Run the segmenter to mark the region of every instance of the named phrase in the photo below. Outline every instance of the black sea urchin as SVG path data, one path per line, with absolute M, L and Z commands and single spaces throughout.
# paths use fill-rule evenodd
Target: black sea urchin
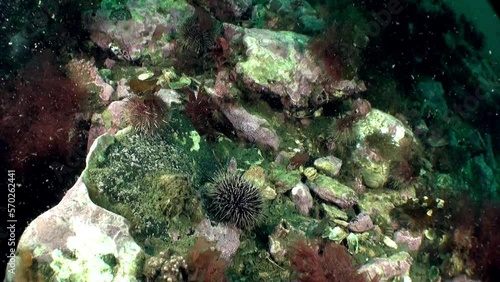
M 165 123 L 168 116 L 168 106 L 162 98 L 155 94 L 149 94 L 142 96 L 135 96 L 126 102 L 125 109 L 125 116 L 128 124 L 132 126 L 136 132 L 147 135 L 152 135 L 160 129 Z
M 262 213 L 263 207 L 263 201 L 260 192 L 253 184 L 248 181 L 240 174 L 236 172 L 232 172 L 220 171 L 214 178 L 211 183 L 206 196 L 207 210 L 209 215 L 213 220 L 235 226 L 241 229 L 248 229 L 255 225 L 258 221 Z

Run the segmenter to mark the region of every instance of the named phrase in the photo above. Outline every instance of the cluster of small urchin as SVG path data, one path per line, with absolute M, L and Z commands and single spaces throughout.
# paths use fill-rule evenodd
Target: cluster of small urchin
M 157 132 L 165 124 L 168 117 L 168 105 L 162 98 L 155 94 L 147 94 L 143 96 L 135 96 L 130 98 L 125 105 L 125 116 L 128 123 L 137 132 L 146 135 L 152 135 Z
M 248 229 L 254 226 L 261 218 L 263 207 L 263 199 L 257 187 L 247 180 L 240 174 L 236 172 L 226 171 L 220 171 L 213 179 L 208 188 L 206 205 L 209 216 L 213 220 L 235 226 L 241 229 Z
M 184 281 L 183 272 L 185 273 L 187 270 L 187 264 L 185 260 L 182 256 L 173 255 L 169 256 L 167 252 L 162 251 L 156 256 L 149 258 L 146 263 L 144 268 L 144 272 L 148 280 L 155 281 L 175 282 L 180 281 Z

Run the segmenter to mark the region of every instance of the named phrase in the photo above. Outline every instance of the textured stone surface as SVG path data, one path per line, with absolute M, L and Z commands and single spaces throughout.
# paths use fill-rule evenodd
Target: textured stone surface
M 241 77 L 243 84 L 251 90 L 270 95 L 281 99 L 282 104 L 286 107 L 305 107 L 311 104 L 318 105 L 339 97 L 366 90 L 364 84 L 356 81 L 342 80 L 330 81 L 321 65 L 316 62 L 306 47 L 309 37 L 289 31 L 278 32 L 264 29 L 242 29 L 234 27 L 232 32 L 239 35 L 232 38 L 231 42 L 233 46 L 243 45 L 243 50 L 238 51 L 245 54 L 246 61 L 240 61 L 236 63 L 236 71 Z
M 18 250 L 28 250 L 33 258 L 38 262 L 36 271 L 48 266 L 54 272 L 54 276 L 44 277 L 43 281 L 138 281 L 136 277 L 142 257 L 142 251 L 129 234 L 129 227 L 125 219 L 96 205 L 90 200 L 86 186 L 80 178 L 77 182 L 67 193 L 58 205 L 39 216 L 27 227 L 19 241 Z M 109 263 L 113 260 L 117 263 Z M 14 281 L 9 278 L 7 281 Z
M 355 193 L 352 189 L 336 180 L 326 176 L 322 175 L 318 175 L 314 181 L 306 181 L 307 186 L 311 188 L 319 197 L 326 201 L 331 202 L 339 206 L 340 208 L 345 209 L 351 207 L 358 202 L 358 198 Z
M 291 195 L 296 207 L 299 211 L 300 213 L 304 215 L 308 215 L 311 208 L 312 208 L 313 204 L 313 199 L 309 190 L 309 187 L 302 183 L 298 183 L 293 189 L 292 187 Z
M 409 250 L 412 251 L 418 251 L 422 243 L 423 237 L 420 233 L 420 235 L 415 235 L 411 234 L 408 230 L 399 230 L 394 233 L 394 241 L 399 244 L 406 244 Z
M 374 226 L 371 218 L 369 214 L 365 212 L 362 212 L 356 216 L 356 218 L 351 221 L 348 226 L 348 229 L 354 232 L 362 233 L 363 232 L 373 229 Z
M 354 127 L 355 135 L 358 136 L 358 144 L 353 154 L 352 161 L 360 167 L 360 171 L 363 178 L 363 182 L 367 187 L 374 188 L 379 188 L 385 185 L 388 180 L 390 169 L 390 160 L 385 159 L 368 147 L 364 141 L 366 137 L 372 134 L 377 133 L 389 136 L 392 143 L 396 148 L 399 147 L 399 141 L 405 137 L 413 140 L 414 136 L 410 128 L 406 126 L 398 119 L 391 115 L 376 109 L 372 109 L 365 117 L 358 121 Z
M 221 257 L 229 261 L 233 254 L 236 252 L 240 245 L 240 233 L 242 232 L 235 228 L 232 228 L 222 224 L 218 224 L 213 227 L 208 219 L 205 219 L 200 222 L 196 228 L 196 234 L 203 236 L 210 242 L 215 242 L 215 248 L 221 252 Z
M 329 156 L 325 157 L 319 158 L 314 161 L 314 165 L 316 169 L 330 177 L 334 177 L 338 175 L 342 165 L 342 160 L 333 156 Z
M 408 274 L 410 270 L 413 260 L 410 255 L 406 252 L 400 252 L 387 258 L 374 258 L 369 262 L 358 269 L 358 273 L 362 273 L 366 275 L 369 280 L 378 277 L 381 281 L 385 281 L 393 277 L 400 276 L 404 276 Z
M 239 135 L 251 142 L 259 144 L 277 150 L 280 144 L 280 139 L 274 131 L 266 127 L 269 123 L 264 119 L 260 118 L 251 114 L 242 107 L 234 104 L 223 104 L 220 108 L 221 110 L 231 123 Z

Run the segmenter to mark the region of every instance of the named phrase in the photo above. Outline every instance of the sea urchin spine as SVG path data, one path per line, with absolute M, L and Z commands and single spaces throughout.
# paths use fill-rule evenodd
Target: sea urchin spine
M 161 97 L 155 94 L 147 94 L 143 96 L 135 96 L 126 102 L 125 109 L 125 114 L 128 124 L 130 125 L 139 133 L 147 135 L 152 135 L 155 133 L 165 124 L 168 117 L 168 105 Z
M 248 181 L 240 174 L 236 172 L 227 171 L 220 171 L 214 178 L 210 184 L 207 195 L 207 210 L 209 215 L 213 220 L 235 226 L 241 229 L 249 229 L 257 223 L 262 213 L 263 205 L 263 201 L 258 188 Z

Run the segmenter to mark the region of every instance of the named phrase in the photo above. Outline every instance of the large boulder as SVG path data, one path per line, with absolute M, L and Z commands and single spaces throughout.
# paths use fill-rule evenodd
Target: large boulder
M 252 91 L 266 95 L 273 99 L 279 98 L 285 107 L 297 107 L 304 108 L 312 105 L 316 106 L 327 102 L 332 99 L 337 99 L 344 96 L 365 90 L 364 84 L 355 80 L 334 80 L 327 76 L 322 66 L 307 49 L 307 43 L 311 39 L 307 36 L 287 31 L 275 31 L 253 28 L 245 29 L 226 24 L 224 28 L 224 36 L 229 40 L 231 48 L 236 47 L 236 54 L 245 54 L 245 60 L 238 59 L 235 68 L 245 87 Z M 240 51 L 239 46 L 243 46 Z
M 7 275 L 6 281 L 27 281 L 31 278 L 37 277 L 44 281 L 138 281 L 143 253 L 129 233 L 130 226 L 125 218 L 98 206 L 91 201 L 87 188 L 81 176 L 76 183 L 66 194 L 59 204 L 39 216 L 29 224 L 20 239 L 17 250 L 15 275 L 11 273 Z M 103 135 L 101 142 L 97 141 L 91 150 L 89 156 L 94 156 L 94 150 L 100 150 L 109 144 L 109 137 Z

